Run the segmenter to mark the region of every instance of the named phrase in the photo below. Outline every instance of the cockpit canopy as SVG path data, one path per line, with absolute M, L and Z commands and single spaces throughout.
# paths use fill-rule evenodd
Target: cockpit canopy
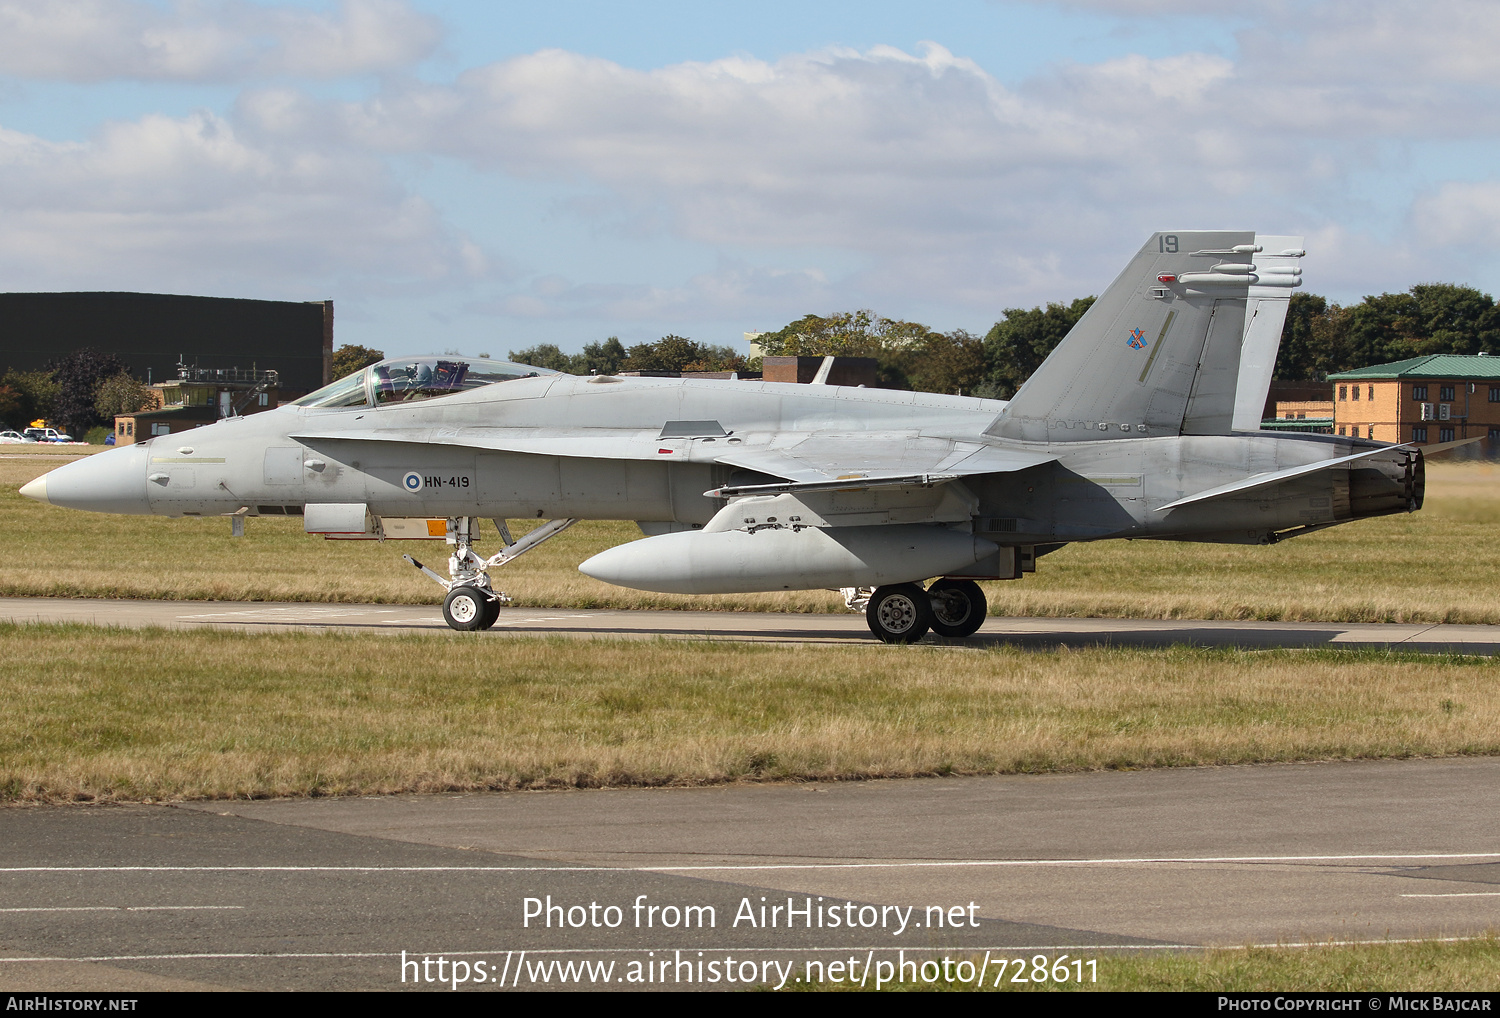
M 389 358 L 345 377 L 296 401 L 295 406 L 315 408 L 350 408 L 425 400 L 496 383 L 520 378 L 556 374 L 554 370 L 504 361 L 449 356 L 439 356 Z

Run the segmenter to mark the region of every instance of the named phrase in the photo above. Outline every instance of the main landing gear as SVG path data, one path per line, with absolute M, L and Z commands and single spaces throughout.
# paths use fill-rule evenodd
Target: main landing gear
M 961 638 L 971 635 L 980 627 L 986 615 L 987 603 L 981 587 L 971 580 L 941 579 L 925 590 L 917 583 L 887 585 L 874 589 L 864 610 L 871 633 L 884 642 L 902 644 L 916 642 L 930 630 L 944 637 Z
M 479 518 L 475 517 L 448 518 L 447 540 L 455 549 L 449 560 L 450 579 L 446 579 L 408 555 L 402 557 L 448 591 L 443 608 L 444 619 L 451 628 L 461 631 L 476 631 L 491 628 L 498 619 L 502 605 L 511 601 L 504 593 L 493 589 L 488 571 L 505 565 L 560 533 L 577 521 L 573 519 L 553 520 L 530 532 L 518 541 L 512 539 L 505 520 L 493 520 L 504 546 L 500 552 L 486 560 L 474 552 L 472 545 L 478 534 Z

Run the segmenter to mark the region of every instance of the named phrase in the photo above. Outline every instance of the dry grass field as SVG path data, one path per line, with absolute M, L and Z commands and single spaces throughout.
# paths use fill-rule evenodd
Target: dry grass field
M 1041 560 L 1037 573 L 1020 581 L 987 584 L 992 614 L 1041 616 L 1500 623 L 1500 469 L 1492 464 L 1452 464 L 1430 463 L 1427 508 L 1416 514 L 1361 521 L 1270 547 L 1114 541 L 1071 545 Z M 40 506 L 16 495 L 19 485 L 65 460 L 37 459 L 36 446 L 0 447 L 0 529 L 8 553 L 0 563 L 0 595 L 82 596 L 435 603 L 442 590 L 400 560 L 402 551 L 441 563 L 447 552 L 437 543 L 330 542 L 304 536 L 296 519 L 252 519 L 244 539 L 230 539 L 227 520 L 105 516 Z M 821 591 L 694 597 L 656 594 L 611 587 L 577 573 L 576 563 L 603 549 L 640 536 L 630 523 L 584 523 L 500 572 L 500 583 L 521 605 L 545 607 L 708 608 L 812 612 L 843 610 L 837 595 Z
M 1347 651 L 1096 650 L 1040 652 L 937 647 L 769 647 L 764 645 L 517 638 L 485 641 L 433 635 L 256 634 L 1 624 L 0 797 L 10 802 L 245 797 L 617 785 L 699 784 L 741 780 L 826 780 L 1500 752 L 1500 661 Z

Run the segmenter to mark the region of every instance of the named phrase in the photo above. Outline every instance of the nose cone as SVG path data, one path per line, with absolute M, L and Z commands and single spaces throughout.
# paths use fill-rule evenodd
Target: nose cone
M 23 486 L 19 494 L 51 505 L 97 512 L 128 514 L 149 514 L 151 509 L 147 499 L 147 466 L 149 455 L 145 445 L 133 445 L 89 456 L 55 469 Z

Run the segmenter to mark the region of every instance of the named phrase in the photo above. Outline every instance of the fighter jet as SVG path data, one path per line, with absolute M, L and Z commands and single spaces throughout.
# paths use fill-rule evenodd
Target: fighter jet
M 956 639 L 974 633 L 986 615 L 985 595 L 976 580 L 1022 579 L 1043 556 L 1071 542 L 1126 538 L 1266 545 L 1356 519 L 1417 510 L 1424 497 L 1422 452 L 1353 437 L 1260 432 L 1259 423 L 1291 288 L 1300 284 L 1302 239 L 1241 232 L 1156 232 L 1010 402 L 917 392 L 756 381 L 572 376 L 524 365 L 456 357 L 399 358 L 375 364 L 287 406 L 102 453 L 58 468 L 24 486 L 21 494 L 57 506 L 100 512 L 179 516 L 230 515 L 239 533 L 247 516 L 300 515 L 307 533 L 357 540 L 441 539 L 451 547 L 447 576 L 405 557 L 448 591 L 442 614 L 455 630 L 481 630 L 495 624 L 505 598 L 492 581 L 497 570 L 581 519 L 636 520 L 646 536 L 595 555 L 578 568 L 601 581 L 644 590 L 702 594 L 827 588 L 841 590 L 880 641 L 910 643 L 930 631 Z M 482 519 L 493 520 L 503 547 L 487 558 L 474 549 Z M 507 520 L 548 521 L 513 541 Z

